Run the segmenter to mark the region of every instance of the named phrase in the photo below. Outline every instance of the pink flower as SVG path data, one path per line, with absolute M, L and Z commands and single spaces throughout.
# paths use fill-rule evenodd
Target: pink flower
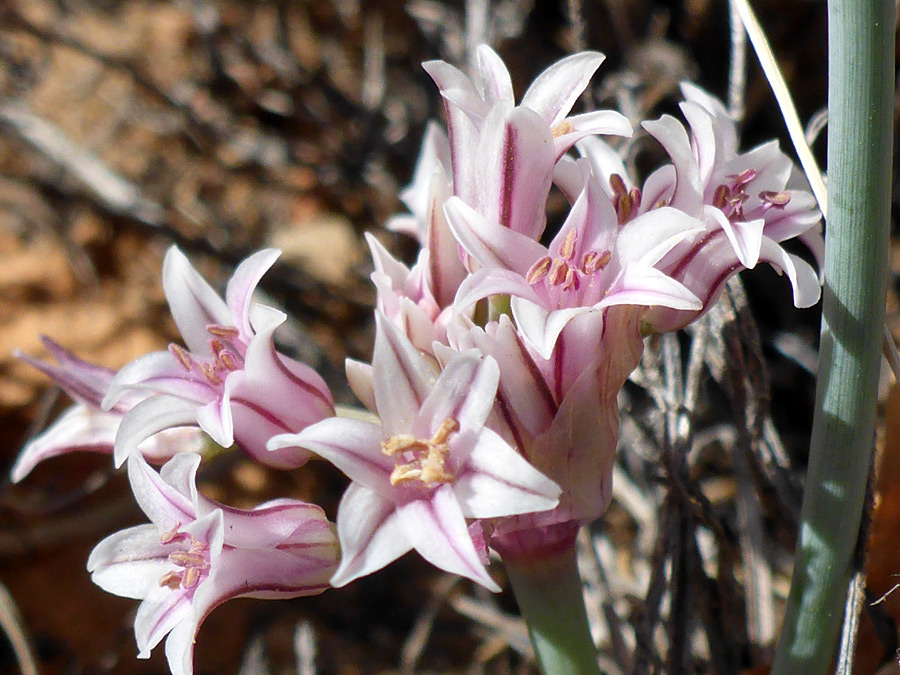
M 26 444 L 11 470 L 12 481 L 18 482 L 25 478 L 38 463 L 50 458 L 77 451 L 89 451 L 112 454 L 117 431 L 126 412 L 146 397 L 144 392 L 132 392 L 106 412 L 100 407 L 116 372 L 84 361 L 46 337 L 42 337 L 44 344 L 60 365 L 49 364 L 20 353 L 16 355 L 52 378 L 75 402 L 52 425 Z M 167 430 L 141 442 L 136 449 L 148 460 L 155 463 L 163 463 L 179 452 L 187 450 L 201 451 L 204 442 L 203 435 L 198 429 L 181 428 Z
M 458 199 L 449 199 L 446 209 L 451 228 L 462 246 L 483 268 L 462 283 L 455 305 L 463 310 L 483 298 L 494 295 L 512 295 L 511 309 L 519 330 L 542 358 L 549 358 L 560 332 L 573 317 L 586 312 L 601 312 L 614 305 L 659 306 L 681 310 L 698 310 L 701 304 L 691 291 L 653 266 L 680 242 L 702 228 L 702 223 L 681 211 L 666 207 L 651 211 L 620 227 L 610 200 L 582 161 L 582 189 L 565 222 L 548 247 L 524 235 L 490 221 Z
M 344 557 L 332 581 L 337 587 L 377 570 L 414 548 L 434 566 L 473 580 L 492 590 L 500 590 L 486 571 L 465 521 L 552 509 L 557 504 L 559 488 L 533 468 L 497 434 L 484 426 L 494 404 L 500 372 L 495 361 L 472 350 L 453 355 L 440 372 L 435 361 L 418 352 L 403 334 L 378 313 L 376 317 L 378 330 L 371 370 L 358 370 L 350 382 L 355 382 L 361 399 L 373 406 L 382 423 L 332 417 L 293 435 L 278 437 L 269 442 L 273 450 L 286 445 L 301 445 L 330 461 L 353 480 L 341 501 L 338 514 L 338 532 Z
M 310 368 L 275 351 L 273 332 L 286 318 L 283 313 L 252 301 L 252 294 L 260 279 L 280 254 L 272 248 L 258 252 L 240 264 L 227 286 L 225 302 L 200 276 L 175 246 L 167 252 L 163 268 L 163 285 L 172 314 L 188 349 L 172 344 L 168 351 L 145 355 L 123 368 L 114 378 L 102 405 L 110 409 L 126 391 L 142 390 L 154 393 L 126 414 L 116 440 L 115 458 L 120 465 L 136 445 L 152 435 L 170 427 L 197 425 L 217 443 L 226 448 L 236 443 L 255 459 L 277 468 L 294 468 L 303 464 L 310 454 L 297 448 L 286 448 L 277 453 L 266 452 L 265 444 L 273 435 L 298 430 L 333 414 L 333 398 L 322 378 Z
M 476 348 L 498 360 L 500 380 L 496 397 L 497 402 L 487 424 L 495 430 L 538 470 L 562 488 L 558 506 L 550 510 L 491 519 L 482 523 L 491 545 L 505 555 L 526 554 L 530 546 L 552 545 L 555 537 L 603 515 L 611 499 L 612 471 L 618 433 L 618 392 L 639 360 L 643 347 L 639 322 L 644 308 L 621 305 L 575 316 L 561 331 L 549 359 L 544 359 L 524 341 L 508 316 L 501 316 L 499 322 L 489 322 L 483 329 L 475 326 L 464 332 L 451 331 L 451 343 L 455 349 Z
M 168 634 L 166 653 L 172 675 L 191 675 L 194 639 L 203 621 L 215 607 L 234 597 L 285 598 L 317 594 L 329 588 L 328 580 L 335 568 L 339 551 L 330 525 L 319 507 L 294 500 L 282 499 L 266 503 L 248 511 L 230 508 L 207 499 L 197 491 L 196 474 L 201 458 L 193 453 L 178 454 L 157 473 L 136 453 L 128 458 L 128 474 L 137 502 L 153 523 L 125 529 L 104 539 L 91 553 L 87 566 L 94 582 L 109 593 L 142 600 L 135 619 L 135 632 L 140 658 L 148 658 L 152 649 Z
M 600 139 L 588 139 L 579 145 L 604 183 L 609 183 L 621 223 L 654 211 L 663 206 L 676 208 L 701 220 L 705 227 L 674 247 L 654 265 L 693 291 L 702 302 L 701 309 L 655 308 L 645 316 L 646 329 L 661 332 L 676 330 L 696 319 L 712 306 L 728 278 L 743 269 L 752 269 L 760 261 L 767 262 L 791 279 L 796 307 L 809 307 L 820 299 L 820 286 L 817 274 L 807 262 L 782 248 L 781 243 L 795 237 L 807 245 L 820 263 L 823 249 L 819 212 L 810 192 L 789 188 L 794 168 L 790 159 L 780 151 L 775 140 L 738 155 L 736 127 L 720 102 L 699 88 L 686 83 L 681 86 L 686 100 L 680 107 L 692 130 L 690 137 L 682 124 L 668 114 L 642 126 L 662 144 L 673 161 L 649 175 L 641 190 L 631 187 L 625 174 L 619 174 L 605 144 Z
M 487 219 L 534 239 L 539 237 L 545 226 L 545 206 L 556 163 L 580 138 L 597 133 L 631 135 L 631 127 L 626 118 L 614 111 L 600 111 L 568 116 L 575 102 L 605 57 L 598 52 L 584 52 L 565 58 L 545 70 L 526 91 L 520 105 L 516 106 L 509 74 L 500 57 L 487 46 L 481 45 L 477 52 L 478 69 L 474 81 L 453 66 L 441 61 L 426 62 L 423 66 L 439 86 L 445 102 L 452 169 L 453 193 Z

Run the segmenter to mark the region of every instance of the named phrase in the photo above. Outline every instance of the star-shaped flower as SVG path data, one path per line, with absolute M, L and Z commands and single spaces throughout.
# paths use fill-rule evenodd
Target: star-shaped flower
M 140 658 L 148 658 L 152 649 L 168 634 L 166 653 L 172 675 L 191 675 L 193 644 L 202 621 L 219 605 L 234 597 L 285 598 L 317 594 L 329 588 L 328 580 L 336 566 L 338 548 L 330 524 L 319 507 L 294 500 L 282 499 L 262 504 L 252 510 L 239 510 L 213 502 L 198 492 L 195 479 L 201 457 L 192 453 L 177 454 L 157 473 L 136 453 L 128 458 L 128 474 L 136 500 L 153 523 L 125 529 L 104 539 L 91 553 L 87 566 L 94 582 L 109 593 L 142 600 L 135 619 L 135 633 Z
M 271 248 L 254 254 L 239 265 L 228 284 L 224 302 L 175 246 L 167 252 L 163 268 L 163 285 L 172 314 L 188 349 L 172 344 L 168 350 L 144 356 L 124 367 L 113 380 L 102 405 L 109 408 L 127 391 L 142 390 L 156 394 L 127 412 L 116 440 L 115 457 L 119 465 L 139 443 L 159 431 L 173 427 L 198 425 L 217 443 L 226 448 L 236 443 L 256 460 L 278 468 L 296 468 L 307 460 L 310 454 L 297 448 L 286 448 L 277 453 L 266 452 L 265 444 L 273 435 L 301 429 L 334 413 L 333 398 L 322 378 L 309 367 L 276 352 L 273 334 L 286 317 L 281 311 L 252 302 L 252 294 L 260 279 L 280 254 Z
M 701 305 L 692 292 L 653 266 L 681 240 L 702 229 L 703 223 L 673 207 L 656 209 L 620 227 L 611 202 L 582 159 L 582 189 L 565 222 L 548 247 L 528 237 L 486 219 L 459 199 L 449 199 L 446 209 L 451 228 L 461 245 L 483 268 L 462 283 L 455 305 L 464 310 L 478 300 L 493 295 L 512 295 L 512 311 L 520 331 L 543 358 L 549 358 L 560 332 L 574 316 L 618 305 L 657 306 L 678 309 L 698 309 Z
M 495 361 L 473 350 L 455 354 L 439 372 L 435 361 L 421 354 L 398 329 L 377 313 L 377 331 L 370 381 L 372 392 L 361 392 L 361 398 L 372 403 L 381 423 L 331 417 L 294 435 L 277 437 L 269 443 L 273 449 L 292 444 L 307 448 L 333 463 L 353 480 L 341 501 L 337 519 L 343 559 L 332 581 L 337 587 L 377 570 L 414 548 L 434 566 L 473 580 L 492 590 L 500 590 L 486 571 L 470 535 L 466 519 L 487 518 L 553 509 L 561 492 L 557 486 L 536 470 L 497 434 L 484 426 L 495 400 L 500 372 Z

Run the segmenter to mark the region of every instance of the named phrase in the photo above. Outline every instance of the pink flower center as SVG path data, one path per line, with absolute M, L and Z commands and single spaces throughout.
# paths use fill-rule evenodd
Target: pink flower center
M 187 590 L 192 590 L 207 576 L 210 568 L 209 549 L 208 544 L 197 540 L 190 534 L 180 531 L 180 523 L 160 538 L 160 543 L 164 545 L 175 544 L 181 544 L 180 549 L 169 554 L 167 560 L 176 568 L 166 573 L 159 581 L 159 586 L 165 586 L 173 590 L 180 588 Z
M 207 331 L 211 336 L 209 343 L 212 359 L 201 359 L 177 344 L 169 344 L 169 350 L 186 372 L 199 372 L 211 386 L 218 387 L 222 385 L 227 374 L 243 367 L 243 353 L 247 350 L 239 339 L 239 330 L 233 327 L 213 324 L 207 326 Z
M 588 280 L 608 265 L 611 259 L 611 252 L 607 250 L 602 252 L 591 250 L 583 253 L 580 260 L 576 260 L 576 249 L 577 233 L 576 229 L 570 229 L 560 246 L 556 257 L 545 256 L 534 263 L 525 275 L 526 283 L 535 284 L 546 278 L 548 284 L 553 287 L 559 287 L 564 291 L 577 291 L 581 286 L 583 281 Z
M 749 185 L 760 173 L 754 169 L 747 169 L 739 174 L 729 177 L 731 181 L 716 188 L 713 197 L 713 205 L 721 210 L 730 221 L 745 221 L 745 216 L 743 210 L 744 204 L 750 198 L 747 189 Z M 790 202 L 790 194 L 786 191 L 761 191 L 758 196 L 763 203 L 761 208 L 764 212 L 772 208 L 782 209 Z
M 459 430 L 459 422 L 449 417 L 442 424 L 431 439 L 417 439 L 411 435 L 403 434 L 393 436 L 382 442 L 382 452 L 386 455 L 394 457 L 396 463 L 389 480 L 393 486 L 418 482 L 427 487 L 455 482 L 455 476 L 447 466 L 449 451 L 448 443 L 451 435 Z

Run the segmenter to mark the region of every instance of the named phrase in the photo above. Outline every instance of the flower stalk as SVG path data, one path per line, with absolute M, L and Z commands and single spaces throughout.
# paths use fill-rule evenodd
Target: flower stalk
M 793 580 L 773 671 L 773 675 L 827 673 L 833 660 L 859 528 L 872 449 L 888 262 L 894 37 L 894 4 L 885 0 L 829 0 L 829 102 L 828 163 L 829 186 L 824 280 L 825 284 L 816 410 Z
M 504 564 L 521 612 L 526 621 L 536 656 L 544 675 L 599 675 L 597 652 L 590 633 L 584 600 L 581 577 L 578 572 L 574 540 L 544 555 L 523 557 L 504 556 Z

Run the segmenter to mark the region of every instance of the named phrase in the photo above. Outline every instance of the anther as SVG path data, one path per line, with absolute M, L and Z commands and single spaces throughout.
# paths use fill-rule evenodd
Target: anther
M 577 240 L 577 230 L 573 228 L 570 229 L 559 248 L 559 255 L 566 260 L 572 260 L 574 256 L 576 240 Z
M 525 275 L 525 279 L 527 283 L 532 284 L 536 283 L 545 277 L 548 273 L 552 265 L 552 261 L 550 257 L 543 257 L 534 263 Z
M 186 372 L 190 372 L 193 367 L 193 362 L 190 354 L 188 351 L 176 344 L 170 343 L 168 347 L 169 351 L 176 359 Z
M 758 171 L 749 167 L 739 174 L 729 176 L 737 186 L 742 187 L 747 185 L 759 175 Z
M 218 360 L 225 369 L 231 371 L 237 370 L 238 365 L 233 353 L 226 349 L 218 353 Z
M 181 523 L 176 523 L 176 525 L 170 530 L 163 534 L 160 538 L 160 543 L 164 545 L 190 537 L 187 533 L 180 532 Z
M 569 267 L 565 260 L 557 259 L 554 260 L 549 273 L 549 281 L 551 285 L 556 286 L 562 284 L 565 280 Z
M 207 332 L 214 336 L 224 338 L 227 340 L 233 340 L 239 337 L 239 330 L 234 327 L 215 324 L 209 324 L 206 328 Z
M 768 204 L 775 208 L 784 208 L 790 202 L 791 196 L 789 192 L 785 191 L 775 192 L 777 191 L 764 191 L 759 194 L 759 198 Z
M 201 553 L 193 551 L 184 551 L 169 553 L 168 560 L 178 566 L 186 568 L 199 568 L 201 569 L 208 568 L 209 564 Z
M 575 127 L 568 120 L 564 120 L 551 128 L 551 133 L 553 138 L 558 138 L 573 132 Z
M 611 252 L 607 250 L 602 253 L 593 250 L 585 253 L 582 258 L 581 271 L 587 275 L 591 275 L 605 268 L 609 263 L 611 259 Z
M 565 279 L 562 285 L 562 289 L 566 291 L 578 290 L 580 286 L 580 280 L 575 269 L 571 267 L 567 267 Z
M 719 185 L 716 189 L 713 196 L 713 205 L 719 209 L 723 209 L 729 201 L 730 191 L 726 185 Z
M 619 195 L 627 193 L 628 191 L 624 182 L 623 178 L 617 173 L 612 173 L 609 178 L 609 182 L 614 194 Z
M 632 194 L 630 192 L 619 196 L 617 207 L 618 224 L 623 225 L 631 219 L 634 210 L 634 206 Z
M 382 442 L 382 451 L 384 455 L 392 456 L 398 453 L 413 449 L 426 447 L 423 443 L 417 440 L 414 436 L 405 434 L 393 436 Z
M 197 586 L 200 580 L 200 570 L 196 568 L 187 568 L 182 576 L 181 587 L 188 590 Z
M 641 202 L 642 198 L 642 193 L 639 187 L 634 187 L 629 190 L 629 195 L 634 208 L 636 209 L 640 207 Z
M 430 445 L 435 445 L 446 444 L 451 434 L 459 430 L 459 425 L 458 421 L 452 418 L 447 418 L 435 433 L 430 441 Z
M 205 377 L 210 384 L 215 386 L 222 385 L 223 381 L 218 375 L 213 367 L 206 363 L 200 363 L 199 366 Z
M 160 579 L 159 584 L 160 587 L 167 587 L 173 590 L 175 590 L 180 587 L 182 580 L 182 574 L 173 571 L 169 571 Z

